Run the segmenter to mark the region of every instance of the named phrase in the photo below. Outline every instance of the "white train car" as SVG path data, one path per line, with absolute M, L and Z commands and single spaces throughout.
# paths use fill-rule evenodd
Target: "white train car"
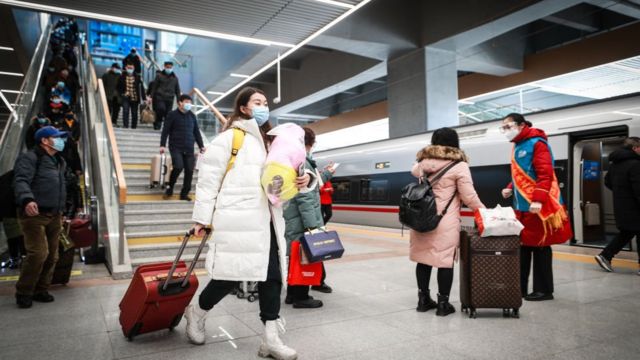
M 555 157 L 555 167 L 562 191 L 562 196 L 570 211 L 575 237 L 572 242 L 578 244 L 600 246 L 616 233 L 611 193 L 604 185 L 604 177 L 608 169 L 608 155 L 620 146 L 626 136 L 640 136 L 640 95 L 635 95 L 527 115 L 527 119 L 536 127 L 546 131 Z M 399 228 L 398 207 L 401 187 L 415 180 L 409 173 L 419 149 L 430 144 L 431 132 L 421 134 L 318 152 L 315 157 L 321 166 L 331 161 L 342 163 L 332 181 L 334 188 L 334 222 Z M 500 191 L 510 180 L 510 158 L 512 146 L 498 130 L 500 124 L 498 120 L 457 127 L 462 147 L 469 157 L 474 184 L 482 200 L 487 206 L 510 205 L 510 200 L 501 199 Z M 463 226 L 472 226 L 472 213 L 466 209 L 462 209 Z

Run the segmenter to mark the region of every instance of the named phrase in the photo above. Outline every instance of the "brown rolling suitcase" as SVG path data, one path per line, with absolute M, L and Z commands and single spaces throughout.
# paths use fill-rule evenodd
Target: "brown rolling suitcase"
M 165 152 L 166 153 L 161 154 L 157 154 L 153 156 L 151 160 L 150 183 L 150 188 L 154 188 L 159 186 L 160 188 L 164 188 L 165 184 L 169 182 L 169 179 L 172 166 L 171 160 L 171 156 Z
M 470 318 L 476 318 L 478 308 L 494 308 L 503 309 L 503 316 L 519 318 L 519 309 L 522 305 L 522 296 L 520 286 L 520 241 L 519 236 L 480 237 L 476 232 L 467 233 L 461 231 L 460 254 L 460 296 L 463 312 L 468 312 Z

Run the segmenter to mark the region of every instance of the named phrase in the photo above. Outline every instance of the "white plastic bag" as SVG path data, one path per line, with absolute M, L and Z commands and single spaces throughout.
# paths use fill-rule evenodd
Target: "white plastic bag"
M 510 207 L 503 208 L 499 205 L 495 208 L 482 208 L 477 210 L 475 214 L 475 218 L 479 233 L 481 237 L 500 236 L 510 236 L 519 235 L 524 227 L 516 218 L 514 210 Z

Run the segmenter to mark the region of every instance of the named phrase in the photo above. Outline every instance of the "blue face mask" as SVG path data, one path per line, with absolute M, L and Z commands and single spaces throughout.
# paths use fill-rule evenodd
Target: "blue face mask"
M 46 118 L 38 118 L 37 120 L 38 124 L 43 125 L 47 124 L 47 122 L 48 122 Z
M 173 73 L 173 69 L 171 68 L 166 68 L 164 69 L 165 73 L 169 75 Z
M 117 74 L 121 74 L 121 70 L 116 68 L 115 69 L 114 67 L 113 72 Z
M 62 103 L 61 102 L 62 100 L 60 98 L 56 98 L 51 101 L 56 104 Z
M 61 81 L 57 83 L 57 87 L 62 88 L 66 87 L 65 86 L 65 83 Z
M 269 108 L 265 106 L 256 106 L 252 108 L 253 118 L 255 119 L 259 126 L 261 126 L 268 122 L 269 118 Z
M 191 110 L 193 106 L 193 104 L 189 103 L 185 103 L 184 102 L 183 107 L 186 112 L 191 111 Z
M 133 75 L 134 70 L 135 69 L 126 69 L 127 74 L 131 75 L 132 73 Z
M 63 151 L 65 146 L 65 140 L 62 138 L 57 137 L 59 138 L 53 138 L 53 143 L 52 148 L 59 152 Z

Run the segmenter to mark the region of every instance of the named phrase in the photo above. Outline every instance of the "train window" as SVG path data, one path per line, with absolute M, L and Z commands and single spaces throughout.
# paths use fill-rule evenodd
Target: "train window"
M 366 179 L 360 180 L 360 201 L 388 201 L 388 196 L 389 180 L 382 180 L 378 179 L 374 180 Z
M 351 201 L 351 185 L 350 180 L 331 180 L 334 190 L 333 199 L 337 201 Z

